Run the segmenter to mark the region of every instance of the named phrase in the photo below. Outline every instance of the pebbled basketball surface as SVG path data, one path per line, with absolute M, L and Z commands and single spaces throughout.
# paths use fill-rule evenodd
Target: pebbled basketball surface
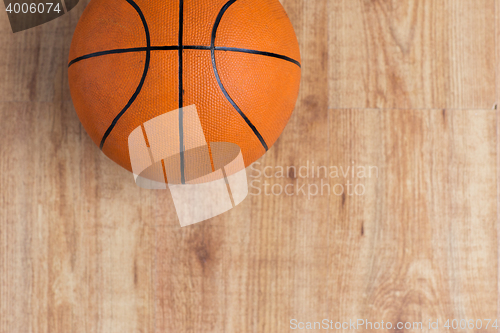
M 206 1 L 92 0 L 85 10 L 75 30 L 69 56 L 69 83 L 75 109 L 86 131 L 107 156 L 131 172 L 127 138 L 131 132 L 145 122 L 166 112 L 194 104 L 197 108 L 207 142 L 231 142 L 240 145 L 246 166 L 258 159 L 274 144 L 286 125 L 294 108 L 300 84 L 300 55 L 298 43 L 292 26 L 281 4 L 276 0 L 214 0 Z

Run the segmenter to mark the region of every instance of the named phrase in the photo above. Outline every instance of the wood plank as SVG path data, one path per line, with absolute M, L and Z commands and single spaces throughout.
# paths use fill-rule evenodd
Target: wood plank
M 37 27 L 21 32 L 13 34 L 6 15 L 2 15 L 0 19 L 0 42 L 2 46 L 2 60 L 0 64 L 0 82 L 1 102 L 26 102 L 31 101 L 36 102 L 71 101 L 68 83 L 67 66 L 69 51 L 73 32 L 85 6 L 89 0 L 81 0 L 79 5 L 70 12 L 59 18 Z
M 500 59 L 500 48 L 498 42 L 500 35 L 500 5 L 497 0 L 495 3 L 495 41 L 496 60 L 495 64 L 496 82 L 496 101 L 495 108 L 497 111 L 497 134 L 496 138 L 497 148 L 497 239 L 500 239 L 500 168 L 499 170 L 500 162 L 500 115 L 498 105 L 499 98 L 500 94 L 499 87 L 500 64 L 498 60 Z M 497 306 L 500 310 L 500 281 L 497 293 Z M 498 266 L 497 264 L 498 272 L 498 276 L 500 276 L 500 257 L 497 256 Z M 498 247 L 498 254 L 500 254 L 500 241 Z
M 442 324 L 448 319 L 495 319 L 497 314 L 498 272 L 497 254 L 496 131 L 496 111 L 390 110 L 332 110 L 330 133 L 339 144 L 331 149 L 332 165 L 348 165 L 353 161 L 360 166 L 376 166 L 379 170 L 379 177 L 355 178 L 351 181 L 365 185 L 366 193 L 362 196 L 347 196 L 344 205 L 339 198 L 331 202 L 331 221 L 335 226 L 335 239 L 329 248 L 328 285 L 324 292 L 329 296 L 329 318 L 335 321 L 361 318 L 373 322 L 422 322 L 426 333 L 429 320 L 438 321 Z M 497 331 L 490 326 L 488 332 Z
M 2 187 L 0 222 L 1 237 L 0 278 L 0 332 L 116 332 L 133 331 L 152 332 L 154 328 L 153 273 L 155 236 L 153 226 L 152 193 L 136 188 L 132 176 L 104 156 L 85 133 L 70 102 L 55 103 L 12 102 L 0 104 L 0 122 L 7 125 L 2 130 L 0 189 Z
M 329 34 L 329 59 L 330 97 L 329 106 L 333 108 L 407 108 L 491 109 L 495 103 L 495 29 L 494 24 L 495 0 L 478 0 L 386 1 L 337 0 L 329 2 L 330 23 Z
M 324 271 L 329 224 L 319 222 L 328 220 L 328 198 L 319 196 L 308 199 L 303 196 L 265 195 L 264 182 L 269 182 L 270 186 L 277 185 L 276 190 L 290 184 L 302 183 L 307 187 L 308 182 L 295 179 L 260 176 L 248 179 L 263 192 L 259 195 L 251 195 L 239 206 L 231 211 L 202 224 L 181 229 L 167 226 L 157 229 L 157 268 L 158 280 L 157 301 L 157 330 L 161 332 L 168 331 L 191 332 L 280 332 L 289 330 L 289 321 L 298 313 L 312 316 L 321 313 L 326 314 L 326 298 L 323 287 L 326 282 Z M 287 128 L 280 139 L 254 167 L 261 171 L 266 167 L 291 166 L 299 167 L 309 162 L 328 163 L 328 131 L 326 54 L 327 50 L 327 28 L 326 1 L 317 1 L 310 3 L 295 1 L 282 1 L 288 13 L 294 23 L 299 42 L 303 47 L 302 57 L 303 67 L 303 86 L 296 109 Z M 314 131 L 317 135 L 312 136 L 309 131 Z M 250 176 L 257 171 L 249 170 Z
M 72 33 L 87 1 L 82 1 L 78 7 L 64 17 L 30 30 L 12 35 L 8 21 L 1 20 L 2 61 L 0 67 L 0 121 L 2 125 L 2 155 L 1 168 L 2 208 L 0 223 L 1 236 L 0 313 L 0 332 L 118 332 L 131 331 L 152 332 L 154 328 L 153 273 L 154 231 L 149 223 L 153 221 L 152 194 L 138 189 L 130 175 L 101 154 L 82 127 L 72 105 L 67 82 L 67 60 Z

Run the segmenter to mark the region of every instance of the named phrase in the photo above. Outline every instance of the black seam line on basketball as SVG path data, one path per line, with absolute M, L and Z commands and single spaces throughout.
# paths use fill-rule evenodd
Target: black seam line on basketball
M 130 99 L 127 104 L 122 110 L 114 119 L 111 124 L 108 128 L 103 137 L 100 144 L 101 151 L 107 138 L 119 120 L 132 104 L 134 102 L 141 90 L 145 81 L 149 69 L 150 59 L 150 50 L 151 44 L 149 31 L 147 23 L 143 14 L 141 10 L 137 4 L 132 0 L 126 0 L 137 12 L 139 15 L 143 24 L 145 30 L 147 46 L 146 51 L 146 57 L 144 69 L 142 77 L 140 82 L 136 90 L 133 95 Z
M 177 50 L 180 48 L 176 45 L 174 46 L 151 46 L 150 49 L 151 51 L 155 51 L 170 50 Z
M 146 47 L 139 47 L 135 48 L 121 49 L 116 49 L 98 52 L 93 53 L 78 57 L 69 62 L 68 67 L 69 67 L 75 63 L 85 59 L 101 56 L 109 54 L 118 54 L 122 53 L 135 52 L 146 51 Z
M 112 54 L 117 54 L 135 52 L 141 52 L 149 50 L 147 47 L 137 47 L 133 48 L 115 49 L 103 51 L 93 53 L 78 57 L 73 60 L 69 62 L 68 67 L 69 67 L 75 63 L 86 59 L 105 55 Z M 180 48 L 176 45 L 172 46 L 151 46 L 149 49 L 152 51 L 176 50 Z M 206 48 L 209 49 L 209 47 Z
M 301 67 L 301 63 L 287 56 L 274 53 L 249 49 L 238 48 L 230 47 L 215 47 L 215 51 L 224 51 L 237 52 L 261 55 L 271 57 L 273 57 L 291 62 Z M 117 49 L 97 52 L 78 57 L 73 60 L 69 62 L 68 67 L 79 61 L 95 57 L 111 54 L 117 54 L 135 52 L 140 52 L 147 51 L 147 47 L 139 47 L 135 48 Z M 154 51 L 179 50 L 179 48 L 176 44 L 175 46 L 151 46 L 149 50 Z M 211 50 L 211 46 L 193 45 L 187 45 L 182 48 L 188 50 Z
M 294 59 L 280 54 L 269 52 L 250 49 L 230 47 L 217 47 L 213 46 L 216 51 L 226 51 L 253 54 L 276 58 L 280 59 L 296 64 L 300 69 L 301 67 L 300 62 Z M 211 50 L 212 46 L 203 46 L 193 45 L 191 46 L 184 46 L 184 49 L 201 50 Z
M 183 86 L 183 46 L 183 0 L 180 0 L 179 7 L 179 20 L 178 43 L 178 56 L 179 66 L 178 70 L 179 80 L 178 84 L 179 88 L 179 109 L 183 107 L 183 92 L 182 94 Z
M 228 47 L 215 47 L 216 52 L 217 51 L 225 51 L 238 52 L 252 54 L 261 55 L 265 56 L 272 57 L 288 61 L 295 64 L 301 69 L 301 65 L 298 61 L 286 56 L 274 53 L 249 49 L 238 48 Z
M 184 153 L 183 112 L 183 72 L 183 41 L 184 11 L 184 4 L 183 0 L 180 0 L 179 5 L 179 21 L 178 44 L 178 58 L 179 64 L 178 71 L 179 101 L 179 116 L 178 114 L 179 122 L 179 136 L 180 158 L 181 180 L 181 184 L 185 184 L 185 175 L 184 168 L 185 166 Z
M 216 61 L 215 56 L 215 41 L 218 28 L 222 18 L 225 13 L 229 7 L 238 0 L 230 0 L 223 6 L 218 15 L 215 22 L 212 30 L 211 41 L 211 48 L 210 46 L 211 54 L 212 64 L 215 76 L 219 86 L 226 98 L 240 115 L 252 130 L 259 140 L 266 151 L 268 151 L 268 147 L 265 141 L 262 136 L 257 129 L 253 124 L 242 111 L 230 96 L 226 90 L 222 82 L 218 73 Z
M 197 50 L 209 50 L 211 49 L 210 46 L 196 45 L 187 45 L 183 47 L 184 49 Z

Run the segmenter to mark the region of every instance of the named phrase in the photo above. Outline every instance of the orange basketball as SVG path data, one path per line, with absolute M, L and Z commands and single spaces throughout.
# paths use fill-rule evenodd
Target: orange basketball
M 195 104 L 207 142 L 229 142 L 237 144 L 241 148 L 246 166 L 258 159 L 274 144 L 289 120 L 297 99 L 301 75 L 299 46 L 292 26 L 279 0 L 92 0 L 85 10 L 75 30 L 69 56 L 69 82 L 74 106 L 81 122 L 92 139 L 110 159 L 132 172 L 128 146 L 128 137 L 131 132 L 145 122 L 166 112 Z

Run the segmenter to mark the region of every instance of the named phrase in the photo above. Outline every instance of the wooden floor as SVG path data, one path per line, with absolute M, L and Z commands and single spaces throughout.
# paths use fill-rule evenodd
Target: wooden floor
M 372 330 L 378 332 L 429 332 L 428 323 L 439 320 L 439 332 L 455 331 L 443 327 L 447 319 L 483 320 L 483 332 L 498 332 L 491 324 L 500 316 L 498 297 L 499 177 L 500 155 L 498 99 L 500 4 L 497 0 L 282 0 L 298 36 L 302 55 L 302 87 L 295 112 L 280 139 L 249 173 L 254 188 L 277 191 L 289 184 L 311 190 L 323 180 L 332 186 L 349 182 L 364 194 L 322 195 L 250 195 L 240 206 L 224 215 L 190 227 L 180 228 L 169 192 L 138 189 L 129 174 L 100 153 L 82 127 L 73 108 L 67 80 L 67 61 L 72 33 L 87 2 L 83 0 L 71 13 L 37 28 L 12 35 L 6 14 L 0 16 L 0 333 L 141 332 L 292 332 L 290 320 L 302 322 L 365 320 L 373 322 L 423 322 L 423 329 Z M 281 167 L 308 165 L 333 167 L 370 167 L 378 172 L 366 177 L 339 174 L 339 178 L 302 178 L 287 171 L 288 178 L 256 176 L 267 167 L 268 175 Z M 477 332 L 468 328 L 454 332 Z M 338 332 L 355 332 L 351 327 Z

